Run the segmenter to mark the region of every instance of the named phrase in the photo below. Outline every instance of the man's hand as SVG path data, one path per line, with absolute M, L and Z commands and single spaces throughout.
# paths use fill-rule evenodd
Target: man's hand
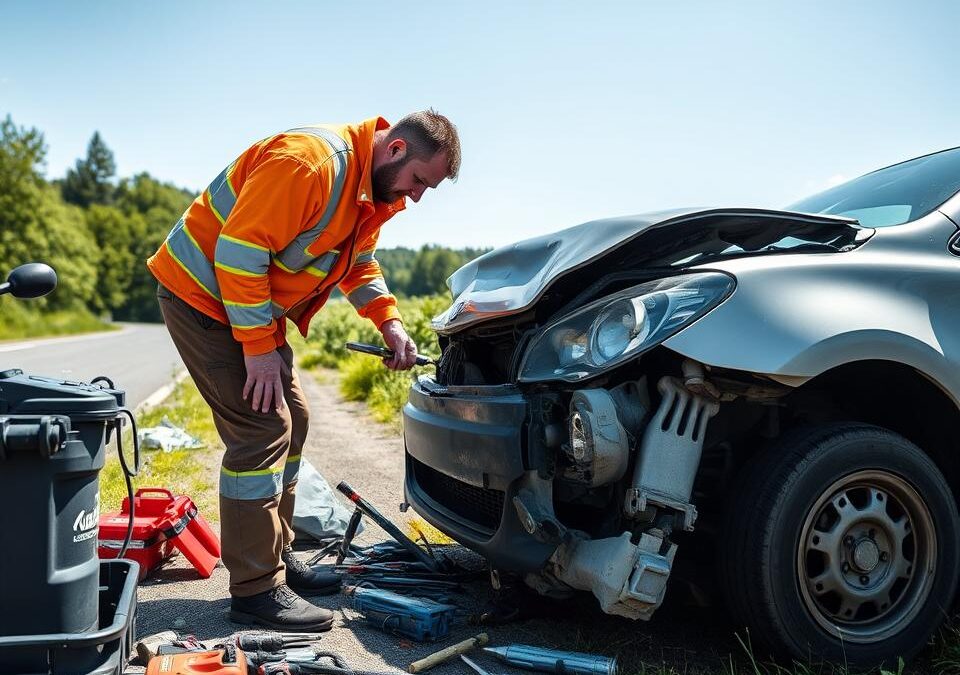
M 251 405 L 253 410 L 265 413 L 269 412 L 272 404 L 276 410 L 284 409 L 284 402 L 282 390 L 281 373 L 286 364 L 276 350 L 275 350 L 264 354 L 253 356 L 244 356 L 247 377 L 242 394 L 243 399 L 247 400 L 248 396 L 253 393 Z
M 386 346 L 395 352 L 393 357 L 383 359 L 384 365 L 393 370 L 407 370 L 415 365 L 417 354 L 417 346 L 407 334 L 399 320 L 391 319 L 382 324 L 380 329 Z

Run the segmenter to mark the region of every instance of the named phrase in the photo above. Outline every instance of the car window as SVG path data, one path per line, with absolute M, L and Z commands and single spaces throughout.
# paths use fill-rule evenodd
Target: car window
M 790 205 L 787 209 L 793 211 L 828 214 L 856 218 L 864 227 L 884 227 L 897 225 L 917 219 L 931 212 L 960 190 L 960 147 L 911 160 L 875 171 Z

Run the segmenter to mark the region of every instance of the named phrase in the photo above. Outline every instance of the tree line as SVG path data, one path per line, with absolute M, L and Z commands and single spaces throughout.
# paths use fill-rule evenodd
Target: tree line
M 0 279 L 20 263 L 43 260 L 55 267 L 60 281 L 56 293 L 29 305 L 33 311 L 64 310 L 87 312 L 126 321 L 160 321 L 155 295 L 155 283 L 144 262 L 158 248 L 177 219 L 198 193 L 158 179 L 145 172 L 126 178 L 117 178 L 114 155 L 98 132 L 92 135 L 85 157 L 77 160 L 62 179 L 47 180 L 44 175 L 47 148 L 42 131 L 15 125 L 9 114 L 0 124 Z M 402 297 L 446 292 L 445 279 L 458 267 L 484 251 L 479 249 L 454 249 L 430 245 L 417 250 L 407 248 L 379 249 L 376 254 L 392 291 Z

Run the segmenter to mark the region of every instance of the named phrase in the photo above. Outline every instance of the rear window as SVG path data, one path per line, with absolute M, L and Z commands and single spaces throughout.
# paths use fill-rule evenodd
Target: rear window
M 864 227 L 882 227 L 898 225 L 917 219 L 931 212 L 960 190 L 960 147 L 907 161 L 875 171 L 785 207 L 792 211 L 827 214 L 856 218 Z

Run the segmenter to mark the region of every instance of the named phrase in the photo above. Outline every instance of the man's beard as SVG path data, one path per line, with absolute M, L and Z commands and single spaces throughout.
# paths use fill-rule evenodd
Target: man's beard
M 407 155 L 404 158 L 379 167 L 374 170 L 372 174 L 372 183 L 373 197 L 374 201 L 381 203 L 391 203 L 397 200 L 399 196 L 394 191 L 397 176 L 400 170 L 409 160 L 411 156 Z

